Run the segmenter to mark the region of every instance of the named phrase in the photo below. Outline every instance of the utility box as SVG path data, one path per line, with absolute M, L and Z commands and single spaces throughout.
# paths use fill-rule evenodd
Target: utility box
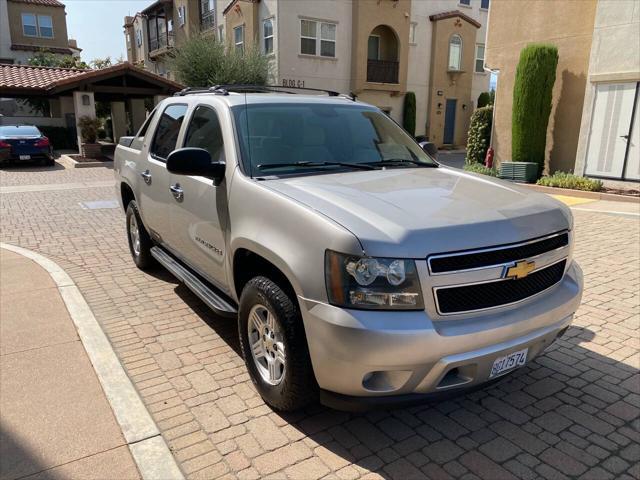
M 534 162 L 501 162 L 498 178 L 507 179 L 520 182 L 535 183 L 538 176 L 538 164 Z

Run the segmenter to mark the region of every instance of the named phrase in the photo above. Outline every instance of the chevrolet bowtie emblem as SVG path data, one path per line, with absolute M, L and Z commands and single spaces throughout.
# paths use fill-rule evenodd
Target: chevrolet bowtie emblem
M 535 262 L 531 262 L 525 260 L 517 262 L 512 266 L 507 268 L 504 276 L 505 278 L 520 279 L 527 277 L 535 268 Z

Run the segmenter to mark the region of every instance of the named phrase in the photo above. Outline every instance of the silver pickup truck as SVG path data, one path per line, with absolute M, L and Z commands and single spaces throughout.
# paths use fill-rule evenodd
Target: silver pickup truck
M 414 139 L 377 108 L 343 95 L 293 94 L 269 90 L 214 87 L 203 91 L 185 91 L 161 102 L 135 137 L 122 138 L 115 155 L 116 188 L 126 214 L 129 245 L 134 262 L 143 270 L 160 263 L 184 283 L 218 315 L 237 319 L 239 339 L 248 371 L 262 398 L 276 410 L 294 410 L 316 400 L 338 409 L 357 409 L 407 403 L 445 396 L 495 380 L 532 360 L 566 331 L 580 302 L 583 284 L 581 270 L 573 259 L 573 220 L 569 209 L 554 199 L 505 182 L 440 166 Z

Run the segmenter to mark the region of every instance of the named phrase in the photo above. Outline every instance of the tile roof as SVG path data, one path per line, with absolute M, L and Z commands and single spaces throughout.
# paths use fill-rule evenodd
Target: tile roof
M 25 3 L 29 4 L 49 6 L 56 7 L 64 7 L 65 5 L 57 0 L 9 0 L 10 2 L 19 3 Z
M 476 20 L 470 17 L 462 12 L 458 10 L 451 11 L 444 12 L 428 16 L 431 21 L 435 21 L 442 20 L 450 18 L 458 17 L 462 19 L 479 28 L 481 27 L 481 24 Z
M 0 93 L 11 94 L 48 94 L 75 88 L 76 83 L 97 81 L 119 75 L 130 74 L 163 88 L 174 92 L 183 89 L 182 85 L 136 67 L 127 62 L 124 62 L 107 68 L 91 70 L 75 69 L 7 64 L 0 64 Z
M 61 68 L 43 67 L 38 67 L 22 65 L 0 65 L 0 89 L 4 87 L 8 88 L 25 89 L 47 89 L 51 85 L 61 80 L 72 78 L 80 76 L 88 70 Z

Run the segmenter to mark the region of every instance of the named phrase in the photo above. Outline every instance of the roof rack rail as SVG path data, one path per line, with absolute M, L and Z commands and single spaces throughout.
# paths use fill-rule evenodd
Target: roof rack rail
M 356 102 L 357 97 L 354 93 L 346 94 L 342 94 L 336 91 L 324 89 L 288 86 L 268 85 L 240 84 L 221 84 L 206 88 L 198 87 L 188 87 L 174 94 L 174 96 L 183 96 L 193 94 L 212 93 L 222 95 L 227 95 L 231 92 L 240 92 L 265 93 L 270 92 L 296 94 L 288 90 L 299 90 L 321 92 L 328 94 L 331 97 L 344 97 Z

